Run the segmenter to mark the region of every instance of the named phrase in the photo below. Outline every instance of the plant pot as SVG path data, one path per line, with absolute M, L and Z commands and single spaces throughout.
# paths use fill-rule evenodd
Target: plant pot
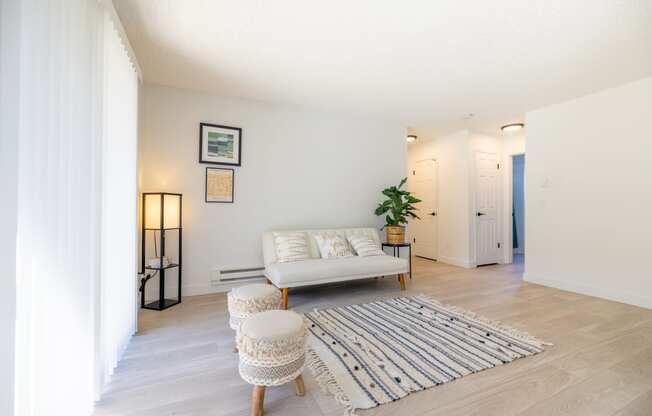
M 386 232 L 387 242 L 391 244 L 401 244 L 405 242 L 405 226 L 385 226 Z

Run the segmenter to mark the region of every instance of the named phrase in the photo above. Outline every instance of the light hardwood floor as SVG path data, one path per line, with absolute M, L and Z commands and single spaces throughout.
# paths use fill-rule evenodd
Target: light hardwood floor
M 522 282 L 522 265 L 494 266 L 468 270 L 416 258 L 414 265 L 414 276 L 405 292 L 400 292 L 396 278 L 369 280 L 340 285 L 290 291 L 290 309 L 301 312 L 338 305 L 366 302 L 382 297 L 422 293 L 501 321 L 554 344 L 541 354 L 459 379 L 451 383 L 409 396 L 396 402 L 359 413 L 364 416 L 429 415 L 593 415 L 652 415 L 652 311 Z M 96 410 L 96 416 L 112 415 L 167 416 L 232 416 L 249 414 L 251 387 L 240 379 L 237 370 L 237 355 L 232 352 L 233 332 L 228 328 L 225 294 L 187 297 L 182 304 L 163 312 L 141 311 L 138 334 L 134 338 Z M 289 416 L 340 416 L 343 410 L 331 398 L 321 393 L 306 369 L 306 396 L 295 397 L 293 384 L 266 389 L 265 414 Z

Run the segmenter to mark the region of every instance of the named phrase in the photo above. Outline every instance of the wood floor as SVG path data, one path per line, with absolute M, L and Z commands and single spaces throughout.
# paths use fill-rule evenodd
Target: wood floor
M 409 396 L 394 403 L 359 412 L 362 416 L 433 415 L 593 415 L 652 415 L 652 311 L 522 282 L 522 265 L 494 266 L 468 270 L 416 258 L 414 265 L 414 276 L 405 292 L 400 292 L 396 278 L 369 280 L 342 285 L 290 291 L 290 309 L 302 312 L 331 306 L 365 302 L 381 297 L 422 293 L 501 321 L 554 344 L 541 354 L 459 379 L 451 383 Z M 232 352 L 233 332 L 228 328 L 225 294 L 187 297 L 182 304 L 163 312 L 142 311 L 140 315 L 140 331 L 134 338 L 96 410 L 96 415 L 180 416 L 225 416 L 248 415 L 252 387 L 240 379 L 237 369 L 237 355 Z M 290 416 L 340 416 L 343 410 L 331 398 L 319 391 L 310 373 L 305 371 L 306 396 L 297 398 L 292 384 L 267 389 L 264 414 Z

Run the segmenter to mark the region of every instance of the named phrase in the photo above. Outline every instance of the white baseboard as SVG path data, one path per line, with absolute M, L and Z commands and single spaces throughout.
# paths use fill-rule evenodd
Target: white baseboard
M 217 285 L 212 285 L 208 283 L 204 285 L 186 285 L 182 287 L 183 296 L 190 296 L 210 294 L 217 293 L 222 293 L 227 292 L 236 287 L 241 286 L 246 284 L 259 283 L 264 283 L 266 280 L 262 277 L 260 278 L 255 278 L 247 279 L 243 281 L 235 281 L 221 284 Z
M 262 278 L 253 278 L 240 281 L 235 281 L 212 286 L 210 283 L 205 284 L 183 285 L 182 288 L 182 297 L 228 292 L 233 288 L 246 284 L 257 283 L 264 283 L 266 280 Z M 153 301 L 158 299 L 158 291 L 152 290 L 148 290 L 146 294 L 146 303 Z M 170 297 L 176 298 L 176 286 L 166 286 L 166 294 Z
M 602 288 L 574 283 L 554 278 L 537 276 L 533 276 L 527 273 L 523 273 L 523 280 L 533 283 L 568 291 L 596 297 L 650 309 L 652 309 L 652 295 L 642 296 L 638 293 L 622 290 L 613 290 L 613 288 Z
M 471 268 L 475 267 L 475 264 L 467 260 L 460 259 L 451 257 L 439 256 L 438 260 L 437 261 L 448 264 L 460 267 L 467 268 Z

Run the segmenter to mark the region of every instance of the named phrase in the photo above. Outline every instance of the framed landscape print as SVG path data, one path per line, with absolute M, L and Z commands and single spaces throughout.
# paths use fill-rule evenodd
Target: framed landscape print
M 239 166 L 241 165 L 241 152 L 242 128 L 216 125 L 205 123 L 200 123 L 200 129 L 199 162 L 204 163 Z
M 206 167 L 205 199 L 206 203 L 234 203 L 234 170 L 227 168 L 218 168 Z

